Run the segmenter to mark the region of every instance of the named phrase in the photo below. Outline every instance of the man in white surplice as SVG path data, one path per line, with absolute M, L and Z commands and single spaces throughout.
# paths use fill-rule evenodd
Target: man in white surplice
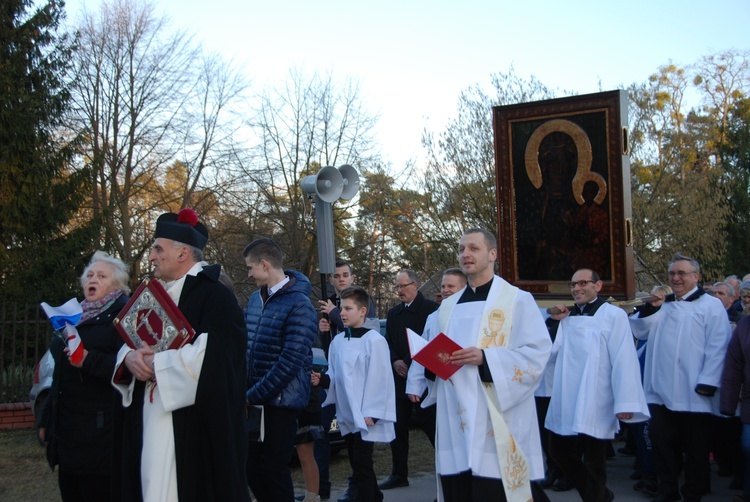
M 606 453 L 609 442 L 619 430 L 619 419 L 628 422 L 642 422 L 649 418 L 648 410 L 640 380 L 640 369 L 626 312 L 606 302 L 598 296 L 603 284 L 596 272 L 589 269 L 582 269 L 575 272 L 569 285 L 575 304 L 571 309 L 560 303 L 553 307 L 559 312 L 550 316 L 560 324 L 549 326 L 557 331 L 550 361 L 555 370 L 550 405 L 546 416 L 545 427 L 553 433 L 549 435 L 549 451 L 555 463 L 574 484 L 584 502 L 610 501 L 614 498 L 613 492 L 606 487 Z
M 711 413 L 718 414 L 718 391 L 727 347 L 731 332 L 727 314 L 720 300 L 707 294 L 699 285 L 700 267 L 696 260 L 678 253 L 673 256 L 668 267 L 668 277 L 673 293 L 666 296 L 664 303 L 659 308 L 647 304 L 629 320 L 634 336 L 639 339 L 648 339 L 644 369 L 643 385 L 651 416 L 650 433 L 658 479 L 658 493 L 655 501 L 666 502 L 683 499 L 688 502 L 698 501 L 709 488 L 709 438 Z M 683 487 L 678 486 L 683 468 L 685 481 Z
M 494 265 L 497 258 L 497 243 L 493 234 L 485 229 L 470 229 L 465 232 L 459 243 L 459 263 L 468 280 L 468 287 L 443 301 L 438 312 L 436 329 L 430 331 L 434 335 L 443 332 L 464 348 L 450 354 L 452 363 L 463 367 L 445 381 L 426 370 L 426 377 L 436 380 L 422 406 L 437 403 L 436 465 L 440 481 L 440 498 L 445 501 L 516 500 L 526 501 L 532 498 L 530 480 L 543 478 L 544 470 L 538 428 L 529 426 L 536 423 L 534 392 L 549 355 L 551 343 L 539 310 L 531 295 L 512 286 L 494 273 Z

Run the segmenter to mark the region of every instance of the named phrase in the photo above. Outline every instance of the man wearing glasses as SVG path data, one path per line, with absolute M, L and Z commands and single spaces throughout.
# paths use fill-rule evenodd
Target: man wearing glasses
M 428 316 L 438 308 L 438 303 L 425 298 L 419 290 L 419 279 L 413 270 L 402 270 L 396 276 L 395 289 L 402 303 L 392 308 L 387 314 L 386 335 L 390 350 L 396 390 L 396 410 L 395 439 L 391 442 L 392 464 L 391 475 L 379 485 L 380 490 L 385 490 L 409 485 L 408 479 L 409 421 L 413 405 L 406 393 L 406 381 L 411 360 L 406 333 L 407 327 L 418 334 L 422 333 Z M 417 406 L 417 415 L 420 426 L 434 446 L 435 428 L 435 406 L 424 409 Z
M 606 487 L 606 454 L 607 444 L 619 430 L 619 420 L 635 423 L 647 420 L 649 415 L 642 387 L 637 384 L 640 379 L 640 368 L 625 311 L 606 302 L 597 295 L 603 287 L 599 275 L 591 269 L 582 269 L 575 272 L 569 285 L 575 304 L 571 309 L 562 304 L 554 306 L 559 313 L 551 315 L 553 322 L 548 325 L 555 339 L 549 364 L 555 365 L 551 399 L 544 426 L 552 432 L 549 436 L 549 452 L 555 463 L 573 483 L 584 502 L 610 501 L 614 499 L 614 493 Z
M 731 333 L 726 311 L 719 299 L 707 294 L 699 285 L 700 267 L 695 259 L 675 253 L 668 267 L 669 282 L 674 294 L 667 295 L 662 307 L 645 305 L 639 313 L 630 318 L 631 327 L 637 339 L 648 339 L 643 381 L 646 398 L 652 418 L 650 430 L 657 473 L 659 478 L 657 502 L 680 500 L 678 481 L 684 460 L 685 482 L 681 490 L 684 501 L 698 501 L 709 489 L 709 434 L 711 413 L 718 413 L 718 392 L 726 349 Z

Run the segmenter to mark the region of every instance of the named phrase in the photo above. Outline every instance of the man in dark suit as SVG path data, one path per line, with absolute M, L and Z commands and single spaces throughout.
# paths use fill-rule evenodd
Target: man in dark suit
M 427 317 L 438 308 L 438 303 L 425 298 L 419 290 L 419 278 L 413 270 L 401 270 L 396 277 L 395 288 L 401 303 L 390 310 L 387 317 L 386 334 L 390 350 L 396 390 L 396 422 L 395 426 L 396 438 L 391 442 L 392 462 L 392 469 L 390 477 L 378 486 L 381 490 L 385 490 L 409 485 L 408 478 L 409 420 L 413 405 L 406 393 L 406 380 L 411 359 L 406 333 L 407 327 L 420 335 L 424 328 Z M 435 434 L 435 405 L 426 409 L 416 406 L 419 424 L 434 446 Z

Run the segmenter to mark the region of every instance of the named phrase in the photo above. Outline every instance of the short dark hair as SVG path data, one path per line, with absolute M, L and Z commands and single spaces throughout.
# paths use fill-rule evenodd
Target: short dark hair
M 483 235 L 485 242 L 490 250 L 498 248 L 496 236 L 493 233 L 486 229 L 478 227 L 474 227 L 476 228 L 471 228 L 464 231 L 463 235 L 475 233 L 479 233 Z
M 248 258 L 257 263 L 264 259 L 273 267 L 280 270 L 283 266 L 283 261 L 284 255 L 280 247 L 270 238 L 259 238 L 247 245 L 243 251 L 243 257 Z
M 592 269 L 586 268 L 582 268 L 575 271 L 574 274 L 580 271 L 587 271 L 591 272 L 591 276 L 593 281 L 597 282 L 601 280 L 601 279 L 598 273 Z
M 453 275 L 457 276 L 461 278 L 465 281 L 467 281 L 467 277 L 461 269 L 457 267 L 452 267 L 447 269 L 443 272 L 443 276 L 449 275 Z
M 353 275 L 353 271 L 352 267 L 350 263 L 342 259 L 336 259 L 335 264 L 335 268 L 338 268 L 346 266 L 349 270 L 349 273 Z
M 369 309 L 370 298 L 367 292 L 363 288 L 356 286 L 350 286 L 342 291 L 340 294 L 340 300 L 351 299 L 355 304 L 359 308 L 364 308 Z

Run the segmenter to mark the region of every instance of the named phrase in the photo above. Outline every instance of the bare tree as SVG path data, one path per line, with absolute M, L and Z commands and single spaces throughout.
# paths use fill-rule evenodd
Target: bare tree
M 308 78 L 298 70 L 293 70 L 288 81 L 280 87 L 266 90 L 259 96 L 257 106 L 250 124 L 260 141 L 243 168 L 248 180 L 257 185 L 262 194 L 262 203 L 256 216 L 268 220 L 274 227 L 273 236 L 278 239 L 287 256 L 289 265 L 311 276 L 317 268 L 316 258 L 317 252 L 314 210 L 308 197 L 299 187 L 303 176 L 314 174 L 323 166 L 352 165 L 360 171 L 377 161 L 372 138 L 372 130 L 376 119 L 364 109 L 357 84 L 351 81 L 337 86 L 331 74 L 323 75 L 317 73 Z M 342 218 L 347 212 L 350 205 L 356 203 L 356 198 L 349 204 L 336 204 L 337 234 L 341 243 L 342 234 L 348 235 L 348 227 L 342 224 Z
M 96 172 L 95 187 L 88 212 L 103 222 L 101 244 L 133 265 L 135 280 L 140 276 L 139 264 L 149 246 L 155 215 L 167 209 L 176 210 L 188 204 L 207 210 L 217 201 L 212 184 L 219 179 L 218 169 L 225 163 L 234 161 L 232 135 L 237 126 L 230 123 L 226 128 L 227 105 L 240 98 L 245 86 L 243 80 L 227 65 L 214 56 L 204 57 L 187 33 L 171 29 L 166 17 L 156 15 L 154 5 L 136 0 L 112 0 L 103 4 L 97 13 L 84 12 L 79 26 L 79 49 L 74 61 L 77 71 L 74 93 L 75 111 L 70 126 L 86 132 L 85 162 Z
M 488 95 L 478 84 L 462 92 L 459 98 L 457 114 L 437 136 L 431 131 L 424 131 L 422 142 L 428 153 L 428 162 L 420 188 L 428 199 L 425 217 L 430 221 L 425 226 L 425 240 L 434 251 L 434 263 L 444 268 L 455 265 L 456 243 L 465 227 L 480 226 L 496 232 L 497 227 L 495 163 L 493 146 L 492 107 L 555 97 L 555 92 L 533 77 L 525 79 L 515 74 L 512 68 L 506 73 L 499 73 L 491 76 L 494 96 Z

